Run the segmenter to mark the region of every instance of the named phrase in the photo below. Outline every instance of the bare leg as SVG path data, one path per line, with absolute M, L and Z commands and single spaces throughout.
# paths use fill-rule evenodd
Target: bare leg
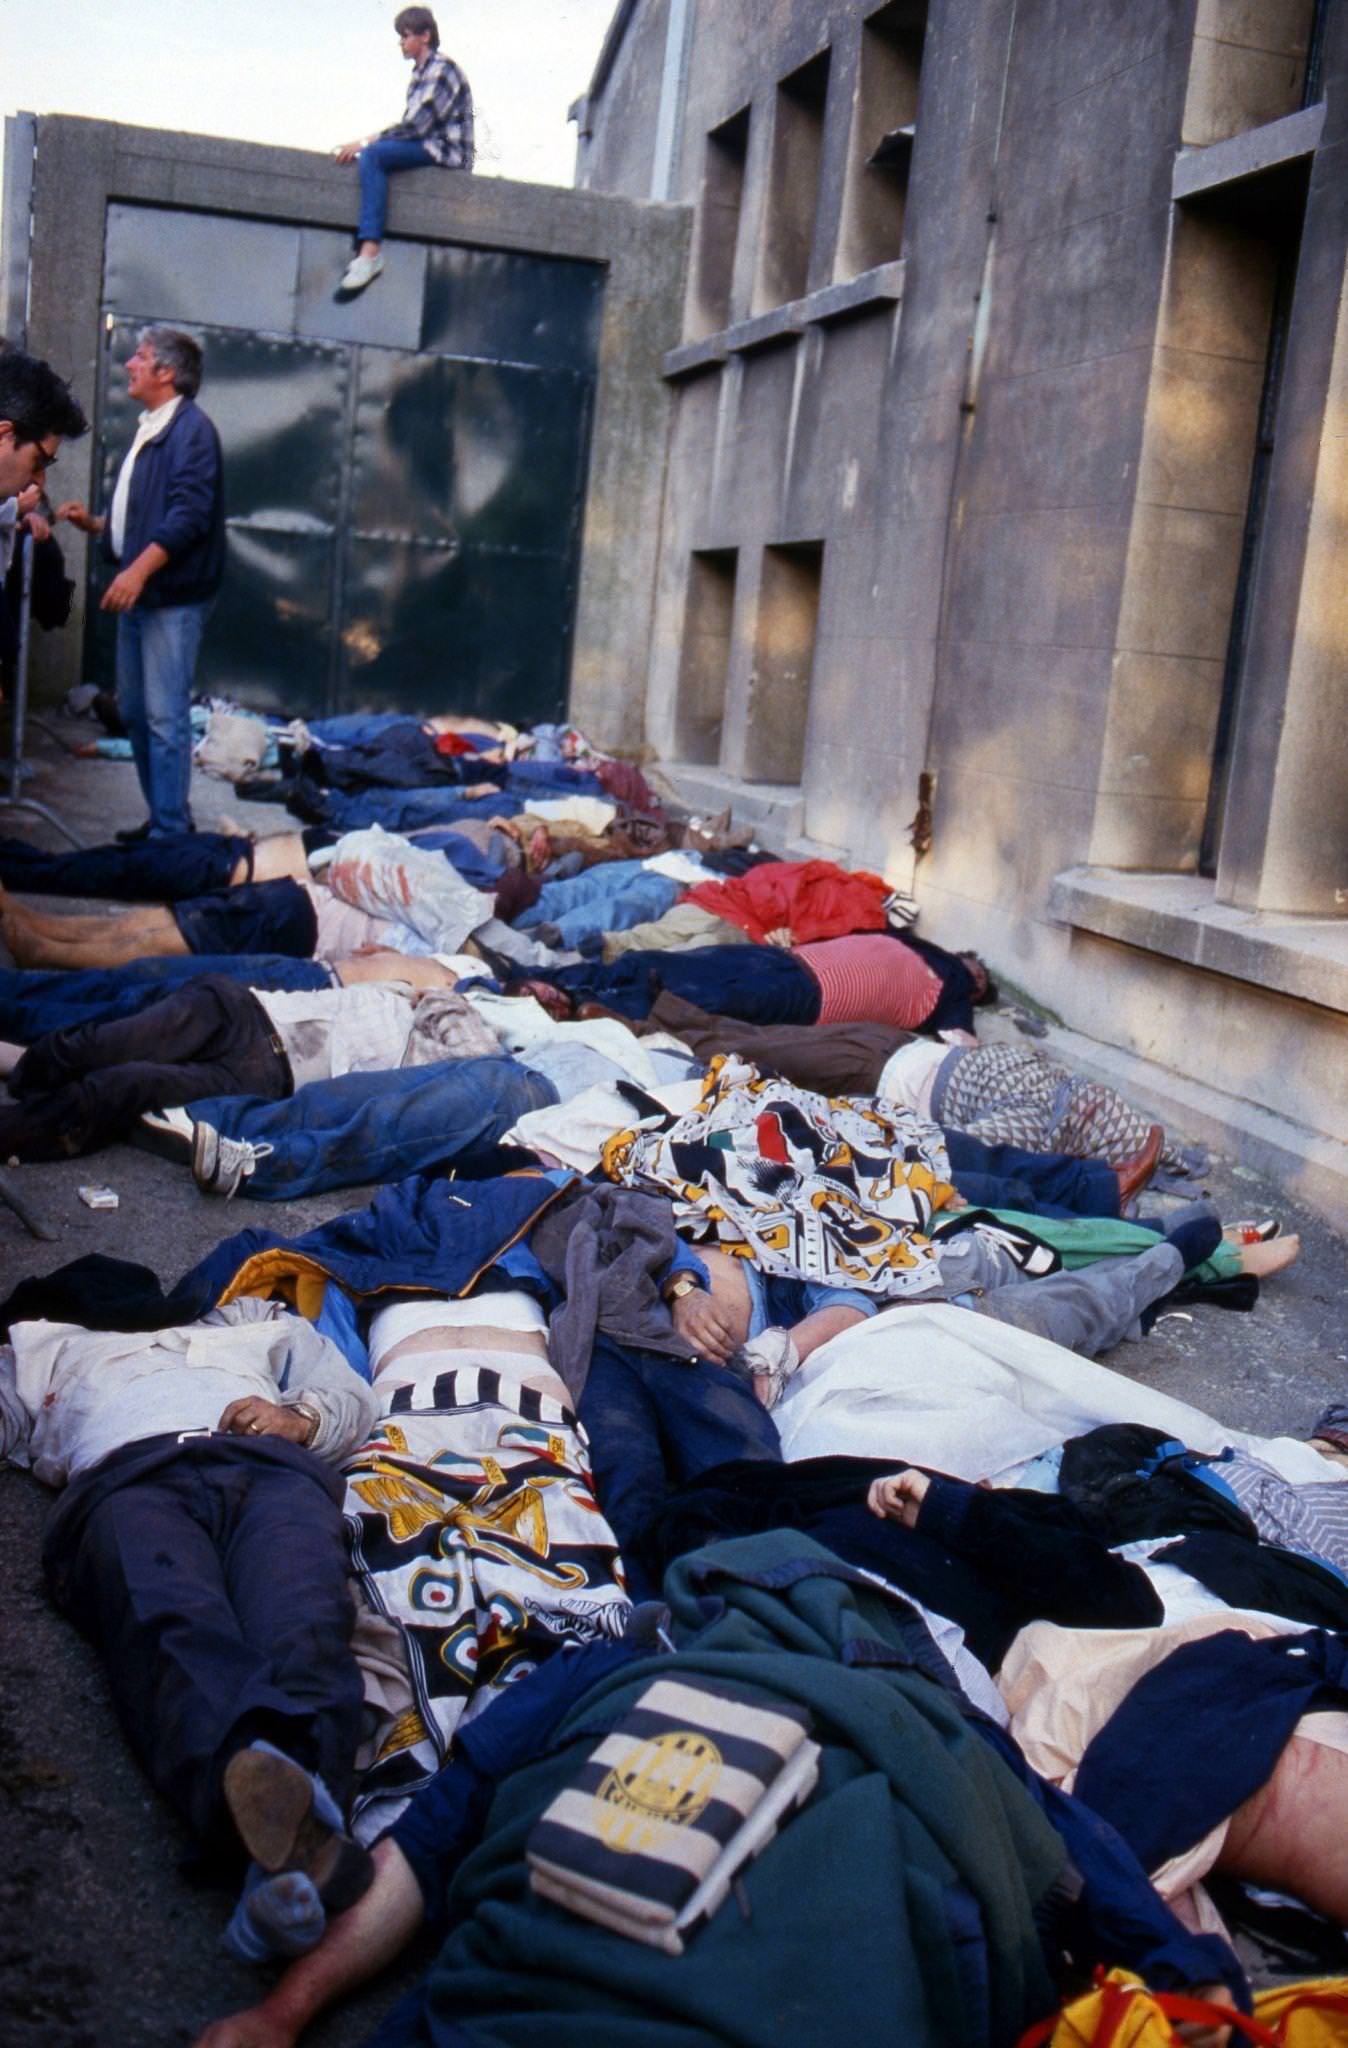
M 1348 1791 L 1348 1755 L 1296 1735 L 1286 1745 L 1273 1776 L 1263 1788 L 1233 1813 L 1217 1867 L 1298 1897 L 1313 1910 L 1342 1925 L 1348 1920 L 1348 1856 L 1343 1822 Z
M 197 2042 L 197 2048 L 291 2048 L 305 2027 L 328 2006 L 385 1967 L 412 1939 L 423 1922 L 424 1906 L 420 1887 L 400 1849 L 387 1839 L 374 1847 L 375 1879 L 357 1904 L 332 1921 L 318 1947 L 292 1964 L 259 2005 L 208 2026 Z
M 27 930 L 35 936 L 48 937 L 63 943 L 85 940 L 96 935 L 117 913 L 112 912 L 80 913 L 55 913 L 36 910 L 6 895 L 0 907 L 18 926 Z

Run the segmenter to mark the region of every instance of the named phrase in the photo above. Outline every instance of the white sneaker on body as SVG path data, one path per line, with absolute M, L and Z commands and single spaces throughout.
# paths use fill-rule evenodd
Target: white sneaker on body
M 192 1170 L 195 1181 L 202 1192 L 230 1199 L 239 1192 L 244 1182 L 252 1176 L 259 1161 L 271 1155 L 274 1148 L 269 1144 L 232 1139 L 207 1123 L 199 1122 L 195 1125 L 192 1158 Z

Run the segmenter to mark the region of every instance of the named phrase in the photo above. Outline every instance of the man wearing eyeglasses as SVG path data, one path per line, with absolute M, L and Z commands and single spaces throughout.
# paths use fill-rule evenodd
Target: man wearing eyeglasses
M 56 516 L 103 540 L 104 553 L 118 568 L 100 603 L 117 617 L 117 694 L 149 814 L 143 825 L 117 836 L 128 841 L 190 832 L 191 700 L 200 641 L 223 576 L 226 546 L 221 448 L 215 426 L 194 401 L 202 375 L 202 349 L 192 336 L 168 327 L 145 328 L 126 366 L 129 395 L 144 408 L 130 449 L 121 465 L 107 515 L 94 515 L 78 500 L 61 504 Z
M 50 531 L 38 508 L 45 471 L 54 466 L 62 437 L 79 437 L 88 429 L 84 414 L 66 385 L 47 364 L 13 348 L 0 338 L 0 677 L 6 688 L 17 654 L 19 633 L 18 606 L 10 571 L 21 530 L 26 529 L 36 542 L 46 542 Z
M 46 363 L 0 343 L 0 504 L 21 496 L 54 465 L 62 438 L 76 438 L 88 431 L 85 416 L 66 384 Z

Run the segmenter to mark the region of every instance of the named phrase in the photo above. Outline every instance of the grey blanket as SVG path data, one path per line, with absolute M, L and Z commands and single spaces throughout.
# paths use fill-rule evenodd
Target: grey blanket
M 616 1186 L 584 1185 L 575 1200 L 552 1207 L 533 1230 L 529 1245 L 550 1279 L 562 1287 L 565 1297 L 550 1319 L 549 1346 L 551 1361 L 577 1402 L 585 1386 L 596 1332 L 602 1332 L 619 1343 L 688 1360 L 696 1353 L 676 1332 L 659 1288 L 677 1248 L 672 1207 L 668 1200 Z

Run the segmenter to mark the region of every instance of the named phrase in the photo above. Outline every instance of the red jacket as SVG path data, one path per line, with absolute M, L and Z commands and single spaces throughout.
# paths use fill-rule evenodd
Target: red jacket
M 787 927 L 798 944 L 885 928 L 887 920 L 883 905 L 891 890 L 881 878 L 865 871 L 849 872 L 830 862 L 817 860 L 801 863 L 775 862 L 759 864 L 740 877 L 702 883 L 689 890 L 685 899 L 741 927 L 753 941 L 762 942 L 770 931 Z

